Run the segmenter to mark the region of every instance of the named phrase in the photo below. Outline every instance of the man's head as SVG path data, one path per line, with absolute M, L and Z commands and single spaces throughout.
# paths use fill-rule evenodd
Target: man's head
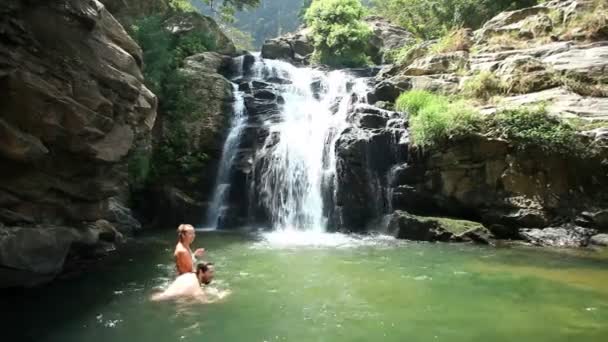
M 207 285 L 210 284 L 214 277 L 214 264 L 209 262 L 210 263 L 201 263 L 197 264 L 197 272 L 196 272 L 199 283 Z

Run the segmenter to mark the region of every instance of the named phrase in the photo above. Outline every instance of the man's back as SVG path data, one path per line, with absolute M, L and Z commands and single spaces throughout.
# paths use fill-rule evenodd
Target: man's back
M 163 300 L 170 300 L 180 298 L 193 298 L 201 300 L 205 300 L 205 293 L 201 288 L 198 279 L 194 273 L 186 273 L 177 277 L 175 281 L 163 292 L 152 296 L 152 300 L 158 301 Z

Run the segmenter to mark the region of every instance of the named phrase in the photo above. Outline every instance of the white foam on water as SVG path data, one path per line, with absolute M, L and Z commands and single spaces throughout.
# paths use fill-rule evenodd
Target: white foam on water
M 252 248 L 269 248 L 273 249 L 292 248 L 306 247 L 321 248 L 331 247 L 332 248 L 351 248 L 365 246 L 388 246 L 401 244 L 404 242 L 398 240 L 393 237 L 384 235 L 372 235 L 368 236 L 338 233 L 326 233 L 313 230 L 304 231 L 293 229 L 286 229 L 261 234 L 261 241 L 253 244 Z

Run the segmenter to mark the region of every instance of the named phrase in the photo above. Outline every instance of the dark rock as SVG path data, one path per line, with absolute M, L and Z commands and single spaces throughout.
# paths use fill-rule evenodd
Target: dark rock
M 269 100 L 275 100 L 277 99 L 277 95 L 273 92 L 269 90 L 265 89 L 261 89 L 263 90 L 257 90 L 253 92 L 253 96 L 258 99 Z
M 242 70 L 244 74 L 249 74 L 251 70 L 251 69 L 255 63 L 256 60 L 254 55 L 249 54 L 247 54 L 243 56 L 242 63 Z
M 404 131 L 391 131 L 384 129 L 370 129 L 349 128 L 342 133 L 336 143 L 336 204 L 338 211 L 339 223 L 346 229 L 357 231 L 364 230 L 366 225 L 387 210 L 388 206 L 386 192 L 387 174 L 393 165 L 406 157 L 408 147 L 398 143 L 403 135 L 408 133 Z M 352 118 L 358 121 L 362 113 L 354 113 Z M 384 119 L 375 118 L 377 122 L 384 121 Z
M 466 242 L 468 241 L 489 244 L 493 243 L 494 236 L 484 227 L 481 224 L 469 221 L 458 220 L 447 218 L 416 216 L 403 211 L 396 211 L 389 216 L 388 229 L 389 232 L 398 238 L 419 241 L 443 241 Z
M 395 211 L 390 217 L 388 228 L 389 233 L 400 239 L 404 239 L 418 241 L 449 241 L 452 235 L 452 234 L 444 230 L 436 221 L 430 220 L 425 220 L 402 211 Z
M 590 220 L 594 228 L 596 228 L 601 231 L 608 231 L 608 210 L 598 210 L 600 211 L 595 211 L 591 212 L 587 211 L 582 213 L 582 215 L 586 218 Z
M 243 82 L 239 84 L 238 89 L 240 91 L 249 94 L 252 92 L 252 88 L 250 83 L 248 82 Z
M 294 56 L 294 52 L 289 42 L 282 38 L 274 38 L 266 41 L 262 47 L 261 54 L 263 58 L 270 59 L 280 59 L 289 61 L 293 60 Z
M 207 204 L 199 201 L 191 197 L 185 192 L 177 188 L 171 187 L 164 187 L 155 194 L 155 198 L 162 204 L 162 212 L 158 219 L 157 225 L 164 227 L 176 227 L 180 224 L 185 223 L 197 224 L 203 221 L 203 216 L 207 208 Z
M 344 71 L 356 77 L 366 78 L 370 78 L 374 77 L 380 72 L 381 68 L 382 67 L 376 66 L 372 67 L 362 68 L 352 68 L 344 69 Z
M 268 77 L 266 80 L 271 83 L 279 84 L 284 85 L 292 84 L 292 81 L 290 80 L 279 77 Z
M 384 81 L 376 85 L 372 91 L 367 95 L 369 103 L 375 103 L 379 101 L 391 102 L 395 102 L 395 101 L 403 91 L 397 87 L 392 83 Z
M 142 228 L 141 224 L 138 220 L 134 218 L 132 211 L 127 207 L 122 204 L 118 198 L 113 197 L 108 200 L 106 212 L 104 218 L 115 225 L 120 232 L 127 234 L 131 234 L 141 229 Z
M 94 232 L 98 235 L 99 240 L 111 243 L 118 242 L 123 242 L 124 238 L 122 234 L 116 229 L 116 227 L 109 222 L 105 220 L 99 220 L 89 225 L 88 229 Z
M 359 121 L 358 123 L 361 128 L 375 129 L 385 128 L 387 122 L 387 118 L 383 116 L 374 114 L 367 114 L 359 116 Z
M 251 84 L 254 89 L 272 89 L 272 86 L 268 83 L 260 81 L 252 81 Z

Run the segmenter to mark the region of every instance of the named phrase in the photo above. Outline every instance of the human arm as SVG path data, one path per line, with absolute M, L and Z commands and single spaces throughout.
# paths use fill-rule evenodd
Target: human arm
M 195 250 L 194 255 L 197 258 L 199 258 L 203 256 L 205 252 L 205 249 L 204 248 L 200 248 Z

